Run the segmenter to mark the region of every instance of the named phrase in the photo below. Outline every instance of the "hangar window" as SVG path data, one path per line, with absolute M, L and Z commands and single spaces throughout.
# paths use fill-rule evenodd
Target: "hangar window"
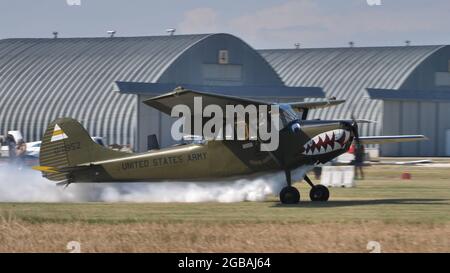
M 242 65 L 237 65 L 207 64 L 203 64 L 203 76 L 206 85 L 224 85 L 237 84 L 241 84 L 242 80 Z
M 220 50 L 219 52 L 218 63 L 221 64 L 229 64 L 229 54 L 228 50 Z

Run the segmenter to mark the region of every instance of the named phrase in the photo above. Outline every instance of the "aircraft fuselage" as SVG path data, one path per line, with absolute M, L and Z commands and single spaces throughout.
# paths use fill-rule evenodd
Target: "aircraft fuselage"
M 283 166 L 287 166 L 291 169 L 297 168 L 303 165 L 312 165 L 318 163 L 324 163 L 347 151 L 353 139 L 352 133 L 344 129 L 337 129 L 320 133 L 314 136 L 307 135 L 305 131 L 285 134 L 281 133 L 281 144 L 279 150 L 272 153 L 260 151 L 259 142 L 255 141 L 207 141 L 201 144 L 194 144 L 180 145 L 139 154 L 132 154 L 118 158 L 94 162 L 85 165 L 91 167 L 72 172 L 70 177 L 71 183 L 76 182 L 127 182 L 150 181 L 166 181 L 175 180 L 180 181 L 222 179 L 230 177 L 236 177 L 269 172 L 283 171 L 279 161 L 283 161 Z M 280 158 L 276 155 L 284 148 L 287 158 Z

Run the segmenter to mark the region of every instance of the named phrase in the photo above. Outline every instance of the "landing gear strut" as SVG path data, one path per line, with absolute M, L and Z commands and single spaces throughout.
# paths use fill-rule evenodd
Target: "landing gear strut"
M 290 170 L 286 170 L 285 175 L 286 173 L 286 178 L 288 186 L 285 187 L 281 190 L 280 195 L 280 199 L 281 203 L 286 204 L 295 204 L 299 203 L 300 199 L 300 193 L 295 187 L 291 186 L 291 174 Z
M 329 197 L 329 192 L 328 188 L 322 185 L 314 185 L 307 175 L 305 175 L 304 180 L 311 186 L 310 195 L 309 193 L 311 201 L 322 201 L 320 202 L 328 201 Z

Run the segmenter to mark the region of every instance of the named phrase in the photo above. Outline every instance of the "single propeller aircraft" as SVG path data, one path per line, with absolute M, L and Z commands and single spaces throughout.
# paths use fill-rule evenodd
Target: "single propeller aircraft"
M 42 172 L 43 176 L 62 185 L 74 183 L 181 181 L 213 181 L 217 179 L 234 178 L 280 171 L 285 173 L 287 185 L 280 191 L 280 201 L 285 204 L 294 204 L 300 201 L 300 192 L 292 186 L 291 171 L 303 166 L 325 163 L 346 152 L 354 141 L 363 144 L 416 141 L 427 139 L 422 135 L 359 137 L 357 124 L 369 121 L 351 119 L 347 120 L 307 120 L 308 110 L 339 105 L 345 101 L 332 99 L 318 102 L 296 102 L 279 104 L 279 115 L 281 122 L 279 128 L 279 147 L 272 151 L 264 151 L 260 150 L 261 140 L 215 140 L 203 141 L 187 144 L 178 144 L 171 147 L 151 150 L 147 152 L 133 154 L 112 150 L 95 143 L 80 123 L 70 118 L 59 118 L 50 123 L 43 137 L 40 155 L 40 165 L 33 168 Z M 178 88 L 171 92 L 145 101 L 146 104 L 170 115 L 172 107 L 182 104 L 192 108 L 195 97 L 202 97 L 204 104 L 214 104 L 224 108 L 228 105 L 274 105 L 276 104 L 249 99 L 195 91 Z M 328 201 L 330 192 L 324 185 L 314 185 L 306 174 L 303 179 L 310 185 L 310 200 L 315 201 Z

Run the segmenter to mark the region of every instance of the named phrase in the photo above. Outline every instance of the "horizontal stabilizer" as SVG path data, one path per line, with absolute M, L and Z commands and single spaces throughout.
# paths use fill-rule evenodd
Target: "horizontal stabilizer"
M 89 168 L 93 165 L 88 165 L 90 166 L 81 166 L 65 167 L 57 168 L 59 167 L 41 166 L 33 166 L 32 169 L 46 173 L 68 173 L 74 171 L 78 171 L 83 170 L 87 168 Z
M 55 167 L 45 166 L 33 166 L 32 169 L 35 170 L 40 171 L 46 173 L 59 173 L 59 171 L 57 171 Z

